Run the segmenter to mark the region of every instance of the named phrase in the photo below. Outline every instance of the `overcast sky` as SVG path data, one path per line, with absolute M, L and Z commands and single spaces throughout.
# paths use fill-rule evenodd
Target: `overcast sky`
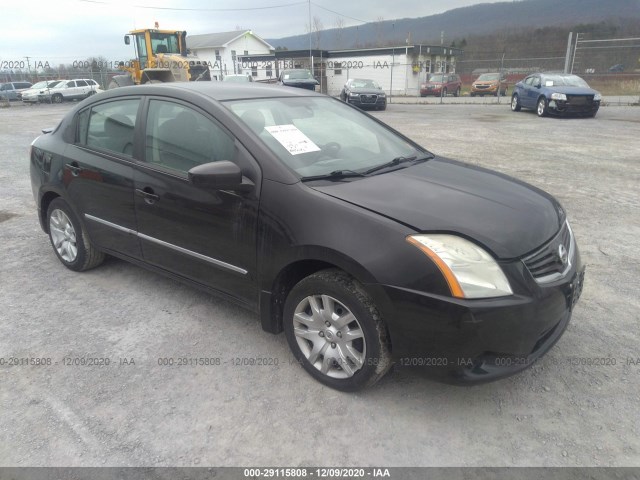
M 93 56 L 103 56 L 112 62 L 133 58 L 133 47 L 124 46 L 123 35 L 132 28 L 153 28 L 154 22 L 159 22 L 160 28 L 186 30 L 190 34 L 197 34 L 230 31 L 240 28 L 249 29 L 263 38 L 276 38 L 305 33 L 309 18 L 309 3 L 305 0 L 218 0 L 214 2 L 205 0 L 47 0 L 2 2 L 2 32 L 0 36 L 0 70 L 10 62 L 27 61 L 24 57 L 29 56 L 32 67 L 47 60 L 54 68 L 60 63 L 70 63 Z M 311 15 L 319 17 L 325 28 L 333 28 L 341 14 L 346 26 L 362 24 L 355 20 L 374 21 L 381 17 L 387 20 L 399 18 L 426 16 L 443 12 L 454 8 L 488 2 L 476 0 L 311 0 Z M 215 9 L 238 9 L 235 11 L 212 11 Z

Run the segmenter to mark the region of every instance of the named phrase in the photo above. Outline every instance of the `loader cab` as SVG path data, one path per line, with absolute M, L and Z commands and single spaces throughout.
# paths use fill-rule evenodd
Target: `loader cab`
M 186 56 L 186 32 L 182 31 L 166 31 L 154 29 L 132 30 L 129 35 L 125 35 L 125 44 L 130 45 L 133 37 L 136 54 L 141 69 L 154 67 L 156 63 L 156 55 L 158 54 Z

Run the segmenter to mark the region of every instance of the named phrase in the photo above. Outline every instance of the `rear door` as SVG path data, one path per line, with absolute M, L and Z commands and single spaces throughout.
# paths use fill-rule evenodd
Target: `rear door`
M 137 229 L 134 205 L 133 173 L 134 157 L 138 155 L 134 149 L 138 112 L 141 102 L 140 97 L 127 97 L 97 104 L 78 112 L 76 142 L 68 147 L 65 154 L 68 159 L 63 171 L 63 181 L 68 195 L 80 211 L 76 212 L 82 217 L 92 241 L 101 248 L 117 252 L 133 258 L 141 258 L 140 244 L 135 234 Z
M 135 207 L 143 256 L 147 262 L 193 281 L 215 289 L 251 305 L 255 305 L 257 297 L 256 260 L 256 232 L 258 208 L 257 191 L 242 193 L 194 186 L 188 180 L 188 171 L 195 166 L 222 160 L 230 160 L 239 165 L 246 176 L 258 183 L 251 156 L 224 126 L 198 107 L 188 103 L 160 98 L 151 98 L 146 108 L 144 134 L 144 161 L 138 164 L 135 174 Z

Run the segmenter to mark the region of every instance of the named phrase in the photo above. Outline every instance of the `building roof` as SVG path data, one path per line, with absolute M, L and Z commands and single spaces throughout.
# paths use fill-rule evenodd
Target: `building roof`
M 207 48 L 219 48 L 227 46 L 231 42 L 248 34 L 252 36 L 257 40 L 261 42 L 271 50 L 275 49 L 264 40 L 250 30 L 235 30 L 237 31 L 215 33 L 196 35 L 188 35 L 186 39 L 187 47 L 192 50 Z

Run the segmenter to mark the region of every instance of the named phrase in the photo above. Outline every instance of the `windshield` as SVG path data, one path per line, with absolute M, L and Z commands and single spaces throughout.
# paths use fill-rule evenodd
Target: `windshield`
M 40 81 L 42 82 L 38 82 L 30 87 L 32 89 L 36 89 L 43 88 L 47 86 L 47 81 Z
M 284 78 L 285 80 L 292 79 L 312 79 L 313 77 L 310 71 L 308 70 L 287 70 L 283 72 Z
M 150 33 L 152 52 L 155 54 L 160 53 L 179 54 L 178 37 L 176 34 L 154 33 Z
M 432 74 L 429 79 L 430 82 L 443 82 L 443 75 L 441 74 Z
M 589 88 L 589 85 L 581 78 L 575 75 L 542 75 L 542 85 L 547 87 L 556 86 L 567 86 L 582 87 Z
M 354 79 L 351 84 L 352 88 L 367 88 L 380 89 L 379 85 L 374 81 L 373 80 L 363 79 Z
M 331 98 L 319 97 L 287 97 L 229 101 L 224 103 L 238 116 L 282 162 L 302 177 L 323 175 L 342 170 L 363 172 L 399 157 L 422 157 L 428 152 L 398 136 L 367 116 Z
M 476 80 L 479 81 L 496 81 L 500 78 L 498 73 L 486 73 L 486 74 L 479 75 L 481 76 Z
M 56 87 L 62 81 L 58 80 L 55 80 L 57 81 L 49 81 L 47 85 L 50 88 Z

